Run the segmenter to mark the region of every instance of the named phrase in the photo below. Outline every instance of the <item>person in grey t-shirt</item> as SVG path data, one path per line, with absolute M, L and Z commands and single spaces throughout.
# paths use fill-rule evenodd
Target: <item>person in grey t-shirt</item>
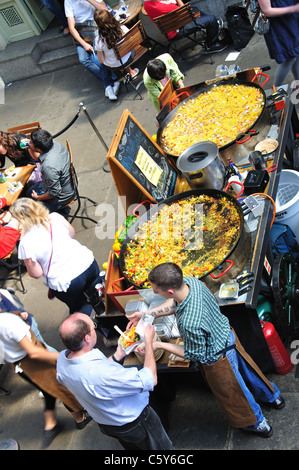
M 58 211 L 64 207 L 75 198 L 75 191 L 72 179 L 70 165 L 70 155 L 66 148 L 62 146 L 59 142 L 53 140 L 52 135 L 47 131 L 43 129 L 37 129 L 32 132 L 30 140 L 30 149 L 39 154 L 35 159 L 40 162 L 41 176 L 43 180 L 32 186 L 26 196 L 44 203 L 51 212 Z

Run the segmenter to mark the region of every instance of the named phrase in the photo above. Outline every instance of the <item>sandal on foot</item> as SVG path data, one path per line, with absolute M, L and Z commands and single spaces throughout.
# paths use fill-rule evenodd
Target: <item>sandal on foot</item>
M 76 428 L 80 430 L 84 429 L 87 425 L 92 419 L 92 418 L 87 411 L 84 410 L 84 417 L 83 421 L 79 422 L 76 422 Z

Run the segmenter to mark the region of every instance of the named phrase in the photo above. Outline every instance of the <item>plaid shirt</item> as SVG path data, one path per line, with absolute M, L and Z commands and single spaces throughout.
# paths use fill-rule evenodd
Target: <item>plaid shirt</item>
M 203 282 L 195 278 L 187 277 L 183 279 L 188 286 L 190 290 L 187 296 L 175 309 L 178 328 L 184 343 L 184 354 L 187 359 L 203 363 L 212 362 L 219 358 L 218 352 L 225 347 L 230 333 L 230 327 L 228 319 L 222 314 L 215 298 Z

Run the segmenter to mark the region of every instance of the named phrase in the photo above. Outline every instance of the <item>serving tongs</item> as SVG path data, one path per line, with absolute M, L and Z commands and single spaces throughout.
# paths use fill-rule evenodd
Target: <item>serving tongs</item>
M 239 284 L 239 288 L 238 295 L 239 296 L 247 292 L 252 289 L 252 283 L 254 279 L 254 274 L 253 272 L 249 272 L 239 275 L 236 279 L 237 283 Z

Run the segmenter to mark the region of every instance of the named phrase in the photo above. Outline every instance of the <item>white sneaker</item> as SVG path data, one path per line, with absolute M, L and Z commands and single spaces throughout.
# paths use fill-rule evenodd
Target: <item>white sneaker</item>
M 114 94 L 117 96 L 120 88 L 120 83 L 121 82 L 118 81 L 114 82 L 113 89 Z
M 105 96 L 110 100 L 115 101 L 113 100 L 117 100 L 117 96 L 115 95 L 112 87 L 110 86 L 108 86 L 105 90 Z
M 264 418 L 262 422 L 256 427 L 250 426 L 241 429 L 245 431 L 253 432 L 262 437 L 269 438 L 273 433 L 272 427 L 269 425 L 266 418 Z

